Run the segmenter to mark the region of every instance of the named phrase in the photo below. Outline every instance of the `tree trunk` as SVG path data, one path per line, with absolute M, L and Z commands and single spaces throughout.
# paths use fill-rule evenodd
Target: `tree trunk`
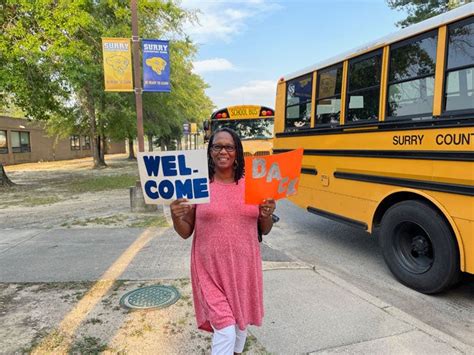
M 5 171 L 2 163 L 0 163 L 0 187 L 6 187 L 15 185 L 8 177 Z
M 136 158 L 134 152 L 133 138 L 129 137 L 128 139 L 129 151 L 129 155 L 128 159 L 131 160 L 135 160 Z
M 161 151 L 165 151 L 166 149 L 165 145 L 165 141 L 163 137 L 161 137 L 160 140 L 160 149 Z
M 100 138 L 97 134 L 97 127 L 95 109 L 95 105 L 94 98 L 89 89 L 87 87 L 86 92 L 86 105 L 88 113 L 90 126 L 90 130 L 93 141 L 92 144 L 93 162 L 93 168 L 98 168 L 106 166 L 104 158 L 100 154 L 101 151 L 100 146 Z
M 108 154 L 107 138 L 106 137 L 102 135 L 101 138 L 101 152 L 100 156 L 103 161 L 105 162 L 105 154 Z
M 102 138 L 99 134 L 94 140 L 94 142 L 97 154 L 97 158 L 99 163 L 96 166 L 95 161 L 95 155 L 94 158 L 94 168 L 99 168 L 108 166 L 107 165 L 105 162 L 104 155 L 104 151 L 102 142 Z
M 149 152 L 153 152 L 153 136 L 149 134 L 148 136 L 147 134 L 149 148 L 148 149 Z

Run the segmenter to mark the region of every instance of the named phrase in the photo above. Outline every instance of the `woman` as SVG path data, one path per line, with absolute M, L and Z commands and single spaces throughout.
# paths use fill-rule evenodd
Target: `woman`
M 220 128 L 210 138 L 208 148 L 208 163 L 210 183 L 210 204 L 186 205 L 187 199 L 178 199 L 171 204 L 171 211 L 174 227 L 178 234 L 185 239 L 194 234 L 191 257 L 191 273 L 195 311 L 198 327 L 204 330 L 214 332 L 212 342 L 212 354 L 225 354 L 242 353 L 245 343 L 248 325 L 261 325 L 263 314 L 263 284 L 260 250 L 258 241 L 257 226 L 263 234 L 268 234 L 273 226 L 272 214 L 276 207 L 274 199 L 265 200 L 261 205 L 246 205 L 244 201 L 245 189 L 243 148 L 240 140 L 234 131 L 228 128 Z

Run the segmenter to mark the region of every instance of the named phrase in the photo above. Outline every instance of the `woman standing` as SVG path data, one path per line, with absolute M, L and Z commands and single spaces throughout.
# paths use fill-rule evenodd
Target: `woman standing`
M 194 234 L 191 257 L 191 274 L 194 304 L 198 328 L 204 330 L 214 332 L 212 343 L 212 354 L 225 354 L 242 353 L 245 343 L 248 325 L 261 325 L 263 316 L 263 283 L 261 257 L 257 234 L 257 226 L 264 235 L 269 233 L 273 225 L 272 214 L 276 206 L 274 200 L 269 199 L 259 206 L 245 204 L 244 155 L 241 141 L 234 131 L 228 128 L 220 128 L 210 138 L 208 148 L 208 163 L 210 183 L 210 204 L 192 205 L 186 204 L 187 199 L 178 199 L 171 204 L 171 211 L 174 227 L 178 234 L 185 239 Z

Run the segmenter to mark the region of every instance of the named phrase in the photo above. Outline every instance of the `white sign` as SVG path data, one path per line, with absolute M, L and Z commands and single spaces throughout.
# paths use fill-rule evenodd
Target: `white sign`
M 138 152 L 138 166 L 143 193 L 146 204 L 169 204 L 174 200 L 180 198 L 187 198 L 192 204 L 209 203 L 209 179 L 208 174 L 207 153 L 205 149 L 199 150 L 170 151 L 150 152 Z

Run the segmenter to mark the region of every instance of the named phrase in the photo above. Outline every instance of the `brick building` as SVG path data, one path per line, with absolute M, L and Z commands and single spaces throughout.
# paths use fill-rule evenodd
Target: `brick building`
M 23 119 L 0 116 L 0 162 L 6 165 L 42 161 L 63 160 L 87 157 L 92 156 L 91 137 L 82 135 L 75 135 L 68 138 L 70 139 L 58 139 L 48 136 L 42 123 Z M 125 141 L 118 142 L 109 142 L 105 151 L 109 154 L 126 153 Z

